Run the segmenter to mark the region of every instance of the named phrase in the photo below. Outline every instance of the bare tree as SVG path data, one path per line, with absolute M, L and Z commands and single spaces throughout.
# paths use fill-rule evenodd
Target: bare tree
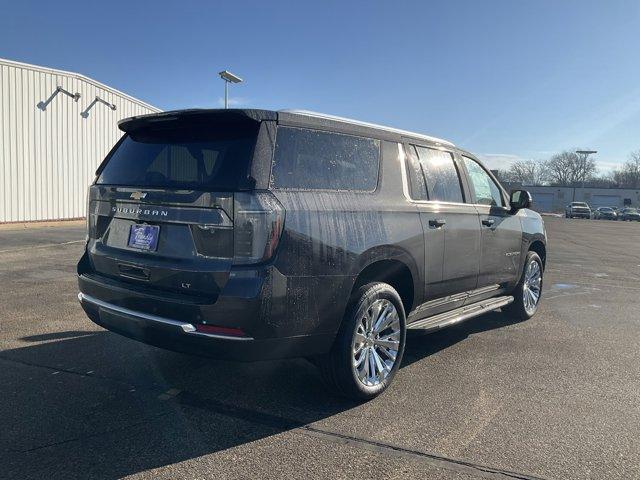
M 585 184 L 586 187 L 595 188 L 611 188 L 616 186 L 615 182 L 612 178 L 612 174 L 604 174 L 597 176 L 593 176 L 590 178 L 586 179 Z
M 517 161 L 510 166 L 507 175 L 511 182 L 518 183 L 525 185 L 539 185 L 547 181 L 548 177 L 544 162 L 533 160 L 525 159 Z
M 492 170 L 492 171 L 499 181 L 500 183 L 505 184 L 513 183 L 509 170 L 501 169 L 494 169 L 496 170 Z
M 545 170 L 550 182 L 555 185 L 564 186 L 572 186 L 579 185 L 595 175 L 597 171 L 596 163 L 594 159 L 590 158 L 586 155 L 582 155 L 569 151 L 565 151 L 551 157 L 545 164 Z
M 640 150 L 633 152 L 629 155 L 629 159 L 624 163 L 620 169 L 616 169 L 612 174 L 613 180 L 618 186 L 626 188 L 640 188 Z

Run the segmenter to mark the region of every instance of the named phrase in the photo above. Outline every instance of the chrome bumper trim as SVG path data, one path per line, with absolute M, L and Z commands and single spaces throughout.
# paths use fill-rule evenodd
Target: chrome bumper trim
M 183 333 L 203 337 L 237 341 L 250 341 L 255 340 L 251 337 L 240 337 L 228 335 L 214 334 L 200 332 L 196 331 L 196 327 L 192 324 L 178 321 L 150 314 L 135 311 L 103 301 L 79 292 L 78 299 L 81 304 L 84 302 L 109 310 L 126 315 L 140 318 L 144 320 L 173 326 L 181 329 Z

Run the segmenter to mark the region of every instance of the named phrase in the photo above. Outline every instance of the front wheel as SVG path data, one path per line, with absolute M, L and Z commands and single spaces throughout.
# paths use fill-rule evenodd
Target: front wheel
M 344 396 L 361 400 L 369 400 L 380 394 L 389 386 L 398 370 L 403 355 L 406 338 L 406 318 L 402 302 L 396 290 L 386 283 L 376 282 L 361 286 L 351 297 L 342 323 L 331 351 L 323 357 L 318 358 L 316 364 L 320 368 L 323 378 L 331 389 Z
M 526 256 L 522 275 L 520 280 L 513 291 L 514 301 L 504 309 L 509 315 L 519 320 L 525 320 L 530 318 L 536 313 L 542 293 L 543 277 L 543 264 L 538 254 L 530 250 Z

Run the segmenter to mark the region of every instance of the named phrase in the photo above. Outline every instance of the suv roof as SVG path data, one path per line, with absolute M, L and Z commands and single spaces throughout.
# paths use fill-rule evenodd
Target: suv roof
M 356 120 L 304 110 L 282 110 L 278 111 L 255 109 L 186 109 L 129 117 L 118 122 L 119 129 L 128 132 L 147 124 L 181 118 L 194 119 L 198 117 L 213 119 L 219 119 L 224 116 L 238 120 L 258 121 L 269 120 L 296 126 L 305 126 L 340 131 L 357 135 L 374 136 L 378 138 L 396 141 L 400 141 L 404 138 L 413 138 L 444 146 L 455 147 L 454 143 L 436 137 Z
M 454 147 L 455 145 L 449 141 L 435 137 L 408 131 L 381 125 L 352 119 L 305 110 L 290 109 L 278 111 L 281 113 L 286 113 L 306 116 L 310 117 L 326 119 L 339 122 L 376 129 L 399 134 L 406 137 L 421 138 L 428 141 Z

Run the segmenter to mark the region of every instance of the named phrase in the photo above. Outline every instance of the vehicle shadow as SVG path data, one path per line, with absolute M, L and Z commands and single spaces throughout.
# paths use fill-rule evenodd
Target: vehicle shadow
M 2 435 L 0 439 L 2 474 L 3 478 L 116 478 L 192 459 L 262 439 L 357 408 L 358 403 L 333 396 L 325 390 L 314 367 L 303 359 L 250 363 L 232 363 L 179 354 L 150 347 L 108 332 L 92 333 L 74 331 L 22 338 L 25 346 L 0 352 L 0 382 L 4 397 L 0 405 Z M 423 360 L 475 333 L 500 328 L 513 322 L 500 313 L 491 313 L 468 322 L 430 335 L 409 335 L 403 366 Z M 385 395 L 374 402 L 391 402 L 394 397 Z
M 406 367 L 417 361 L 421 360 L 464 340 L 474 334 L 501 328 L 511 325 L 515 325 L 523 321 L 516 319 L 501 311 L 494 311 L 469 320 L 460 324 L 451 326 L 443 329 L 427 333 L 417 330 L 408 330 L 408 336 L 402 366 Z

